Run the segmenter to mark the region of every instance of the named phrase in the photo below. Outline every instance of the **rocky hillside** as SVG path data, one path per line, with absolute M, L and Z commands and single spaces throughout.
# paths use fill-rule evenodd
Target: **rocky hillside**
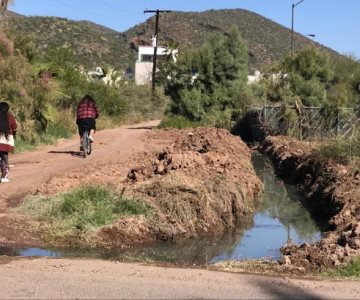
M 110 29 L 91 22 L 83 21 L 77 22 L 61 18 L 49 17 L 26 17 L 9 12 L 8 17 L 8 27 L 17 34 L 31 34 L 39 50 L 52 46 L 57 47 L 65 46 L 73 49 L 82 63 L 88 66 L 107 64 L 122 68 L 133 67 L 136 57 L 137 45 L 142 44 L 148 44 L 154 29 L 154 17 L 122 33 Z M 160 40 L 162 44 L 171 39 L 178 43 L 180 49 L 195 47 L 208 40 L 209 36 L 215 32 L 227 33 L 233 26 L 237 26 L 248 46 L 251 69 L 258 69 L 281 58 L 289 52 L 290 44 L 290 30 L 272 21 L 254 13 L 240 9 L 232 10 L 214 10 L 198 13 L 194 12 L 184 13 L 177 12 L 161 15 L 160 26 L 161 33 Z M 311 45 L 315 45 L 333 54 L 337 53 L 324 47 L 301 35 L 296 34 L 294 44 L 296 49 Z

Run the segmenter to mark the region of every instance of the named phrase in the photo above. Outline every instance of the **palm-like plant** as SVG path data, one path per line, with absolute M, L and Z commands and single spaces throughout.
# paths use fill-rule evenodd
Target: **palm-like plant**
M 0 0 L 0 7 L 2 10 L 6 10 L 8 7 L 13 1 L 14 0 Z

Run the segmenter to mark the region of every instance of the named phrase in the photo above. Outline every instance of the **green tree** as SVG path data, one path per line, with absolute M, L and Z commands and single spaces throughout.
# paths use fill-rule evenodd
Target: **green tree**
M 306 80 L 312 80 L 314 79 L 326 84 L 330 82 L 334 77 L 334 72 L 330 65 L 329 59 L 326 55 L 321 53 L 315 48 L 308 48 L 299 52 L 295 57 L 293 61 L 293 69 L 295 73 L 299 75 Z M 285 65 L 285 69 L 290 73 L 292 69 L 291 62 L 287 60 Z
M 269 68 L 269 75 L 265 76 L 261 83 L 265 92 L 267 100 L 274 102 L 283 102 L 293 104 L 295 98 L 300 99 L 303 104 L 309 106 L 317 106 L 326 103 L 328 99 L 327 96 L 329 90 L 334 83 L 335 73 L 328 57 L 314 48 L 307 48 L 296 54 L 291 62 L 290 57 L 286 57 L 283 61 L 276 65 Z
M 189 51 L 180 55 L 177 63 L 172 66 L 168 72 L 170 79 L 166 82 L 165 91 L 171 98 L 169 113 L 182 115 L 193 121 L 202 121 L 211 119 L 209 115 L 218 115 L 221 117 L 218 113 L 239 109 L 244 105 L 244 101 L 248 101 L 246 84 L 248 71 L 247 68 L 247 50 L 243 42 L 237 29 L 232 29 L 228 35 L 217 34 L 206 44 L 200 50 L 194 51 Z

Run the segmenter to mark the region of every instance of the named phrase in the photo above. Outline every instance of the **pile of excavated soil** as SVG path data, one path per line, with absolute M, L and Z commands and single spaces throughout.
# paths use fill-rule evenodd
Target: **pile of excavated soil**
M 317 220 L 325 226 L 326 233 L 323 239 L 313 244 L 304 244 L 300 246 L 292 245 L 286 245 L 282 250 L 284 263 L 291 266 L 303 267 L 310 271 L 319 271 L 348 261 L 353 257 L 360 254 L 360 175 L 358 170 L 351 165 L 346 166 L 336 163 L 332 160 L 320 161 L 313 154 L 313 146 L 309 143 L 299 141 L 284 137 L 268 137 L 262 148 L 264 152 L 271 156 L 279 175 L 298 184 L 305 196 L 304 203 L 309 209 Z
M 204 128 L 190 130 L 158 130 L 150 132 L 145 137 L 148 149 L 144 152 L 134 154 L 129 162 L 118 162 L 115 156 L 110 163 L 104 164 L 98 163 L 88 167 L 81 172 L 74 172 L 53 178 L 39 189 L 38 193 L 47 195 L 67 191 L 86 184 L 109 185 L 118 190 L 125 188 L 125 196 L 144 200 L 153 207 L 153 212 L 149 216 L 125 217 L 120 219 L 116 222 L 99 230 L 98 234 L 102 245 L 117 246 L 155 240 L 169 240 L 219 234 L 223 233 L 226 229 L 233 227 L 246 216 L 253 213 L 262 190 L 262 185 L 253 168 L 251 160 L 251 153 L 247 146 L 237 137 L 233 136 L 225 130 Z

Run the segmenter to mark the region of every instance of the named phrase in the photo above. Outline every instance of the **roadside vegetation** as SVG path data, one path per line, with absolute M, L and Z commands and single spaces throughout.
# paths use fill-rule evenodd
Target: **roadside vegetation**
M 360 278 L 360 256 L 356 257 L 350 262 L 344 265 L 338 267 L 330 271 L 326 272 L 323 273 L 323 276 L 333 278 Z
M 338 163 L 347 165 L 353 163 L 359 160 L 360 156 L 360 134 L 358 133 L 353 136 L 348 138 L 349 137 L 340 137 L 328 140 L 323 142 L 320 146 L 315 152 L 315 156 L 322 161 L 330 159 Z
M 51 49 L 39 58 L 34 45 L 29 37 L 23 36 L 15 36 L 11 39 L 0 31 L 0 100 L 8 102 L 20 126 L 17 138 L 17 151 L 29 149 L 40 144 L 52 143 L 60 138 L 67 138 L 76 132 L 75 115 L 77 103 L 86 94 L 92 95 L 97 101 L 100 107 L 101 115 L 97 125 L 99 129 L 121 124 L 127 122 L 136 122 L 152 118 L 159 118 L 162 114 L 166 99 L 161 90 L 157 90 L 158 97 L 154 102 L 151 97 L 150 87 L 146 86 L 140 87 L 134 85 L 133 81 L 122 80 L 118 85 L 110 86 L 99 80 L 89 81 L 81 74 L 79 61 L 69 48 Z
M 253 103 L 257 99 L 252 98 L 250 89 L 247 85 L 248 63 L 248 54 L 247 49 L 237 29 L 233 28 L 229 35 L 216 34 L 205 44 L 200 49 L 188 51 L 180 54 L 177 62 L 175 64 L 171 59 L 162 65 L 163 76 L 164 80 L 165 92 L 171 99 L 166 112 L 168 117 L 165 121 L 170 127 L 172 122 L 175 127 L 184 126 L 190 123 L 225 128 L 230 129 L 233 124 L 244 109 L 246 105 Z M 179 126 L 180 121 L 185 124 Z M 179 118 L 181 115 L 183 119 Z
M 360 108 L 360 64 L 358 59 L 351 56 L 347 57 L 331 56 L 315 48 L 305 48 L 296 53 L 292 62 L 289 56 L 275 64 L 264 67 L 261 71 L 261 77 L 255 82 L 251 84 L 247 83 L 248 69 L 248 51 L 237 29 L 233 28 L 228 35 L 219 34 L 215 35 L 199 49 L 180 52 L 176 65 L 170 60 L 163 62 L 161 67 L 165 93 L 169 96 L 170 100 L 162 127 L 185 127 L 192 124 L 212 126 L 233 129 L 245 113 L 253 107 L 267 105 L 281 105 L 285 107 L 294 107 L 295 109 L 283 109 L 282 121 L 289 129 L 286 134 L 298 136 L 296 123 L 299 118 L 296 107 L 301 108 L 302 106 L 321 107 L 321 114 L 327 123 L 336 118 L 337 107 Z
M 99 246 L 99 240 L 96 236 L 97 230 L 101 227 L 112 223 L 122 217 L 142 215 L 149 216 L 153 209 L 141 199 L 134 199 L 123 197 L 122 193 L 117 193 L 107 188 L 86 186 L 66 193 L 53 196 L 33 196 L 26 199 L 23 205 L 19 208 L 20 212 L 33 218 L 39 222 L 39 229 L 45 242 L 53 246 L 88 247 Z

